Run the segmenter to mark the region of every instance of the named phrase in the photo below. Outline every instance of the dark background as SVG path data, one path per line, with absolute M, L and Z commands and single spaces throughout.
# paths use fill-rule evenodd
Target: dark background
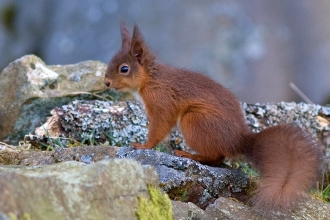
M 86 60 L 99 60 L 107 63 L 120 46 L 119 20 L 123 19 L 131 29 L 136 22 L 144 34 L 147 42 L 158 56 L 159 61 L 179 67 L 184 67 L 203 72 L 232 90 L 241 101 L 253 103 L 257 102 L 304 101 L 289 87 L 291 81 L 302 90 L 312 102 L 319 104 L 329 103 L 330 87 L 330 0 L 298 0 L 283 1 L 261 0 L 185 0 L 181 1 L 169 0 L 164 1 L 150 0 L 33 0 L 0 0 L 0 70 L 4 68 L 12 61 L 24 55 L 33 53 L 40 57 L 49 65 L 70 64 Z

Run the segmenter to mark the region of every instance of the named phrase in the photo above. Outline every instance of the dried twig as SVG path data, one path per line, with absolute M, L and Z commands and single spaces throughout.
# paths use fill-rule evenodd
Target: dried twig
M 20 150 L 18 147 L 11 145 L 8 144 L 3 142 L 0 142 L 0 150 L 5 150 L 13 152 L 14 151 Z
M 313 104 L 313 102 L 299 89 L 294 83 L 290 82 L 290 84 L 289 84 L 292 89 L 307 103 L 309 104 Z
M 77 92 L 73 92 L 68 95 L 74 95 L 85 94 L 92 95 L 103 100 L 110 101 L 112 101 L 100 95 L 96 94 L 96 91 L 95 93 L 87 92 L 79 91 Z M 112 99 L 114 98 L 110 96 Z

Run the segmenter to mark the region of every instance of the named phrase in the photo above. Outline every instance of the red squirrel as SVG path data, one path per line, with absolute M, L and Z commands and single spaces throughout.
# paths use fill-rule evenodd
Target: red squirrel
M 259 185 L 254 196 L 251 200 L 254 208 L 266 211 L 289 211 L 301 200 L 317 178 L 319 167 L 321 163 L 319 151 L 311 136 L 307 134 L 297 126 L 292 124 L 283 124 L 268 128 L 256 134 L 251 131 L 245 123 L 243 114 L 239 103 L 233 94 L 223 86 L 204 75 L 193 71 L 169 66 L 156 62 L 156 57 L 148 47 L 138 26 L 134 25 L 134 31 L 131 39 L 130 33 L 124 22 L 121 22 L 121 33 L 122 43 L 121 48 L 108 65 L 103 83 L 110 88 L 120 91 L 131 91 L 138 92 L 144 103 L 149 122 L 148 139 L 145 144 L 137 143 L 130 144 L 137 149 L 150 149 L 156 146 L 168 133 L 178 123 L 188 145 L 196 154 L 175 150 L 175 155 L 192 159 L 198 161 L 203 164 L 214 165 L 221 163 L 225 158 L 233 158 L 239 155 L 244 155 L 253 162 L 260 173 Z

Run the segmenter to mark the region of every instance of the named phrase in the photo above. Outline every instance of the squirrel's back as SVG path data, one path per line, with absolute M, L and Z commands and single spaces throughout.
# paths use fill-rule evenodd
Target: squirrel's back
M 240 109 L 239 104 L 235 96 L 227 89 L 220 84 L 211 79 L 211 78 L 200 73 L 185 69 L 171 67 L 166 65 L 157 63 L 155 66 L 157 68 L 157 72 L 153 73 L 150 78 L 149 81 L 150 88 L 154 87 L 157 85 L 164 88 L 167 93 L 170 89 L 175 94 L 177 99 L 181 101 L 189 103 L 192 102 L 206 102 L 210 105 L 218 105 L 229 110 L 231 108 Z M 236 112 L 235 112 L 232 114 L 241 114 Z

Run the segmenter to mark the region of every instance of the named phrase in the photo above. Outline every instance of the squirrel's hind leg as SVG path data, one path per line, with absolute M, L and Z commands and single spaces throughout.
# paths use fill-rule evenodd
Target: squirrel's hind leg
M 176 156 L 188 158 L 192 159 L 206 165 L 215 166 L 216 166 L 222 163 L 225 158 L 224 156 L 220 156 L 214 159 L 209 159 L 211 158 L 207 157 L 197 154 L 193 154 L 183 151 L 178 150 L 174 150 Z
M 198 161 L 203 164 L 212 165 L 212 166 L 221 164 L 225 157 L 225 155 L 222 149 L 219 145 L 221 144 L 221 140 L 219 137 L 219 127 L 217 119 L 213 117 L 206 117 L 207 113 L 199 112 L 192 108 L 184 114 L 182 116 L 180 122 L 180 126 L 182 134 L 185 139 L 187 144 L 197 154 L 192 154 L 183 151 L 175 150 L 175 155 L 188 158 Z

